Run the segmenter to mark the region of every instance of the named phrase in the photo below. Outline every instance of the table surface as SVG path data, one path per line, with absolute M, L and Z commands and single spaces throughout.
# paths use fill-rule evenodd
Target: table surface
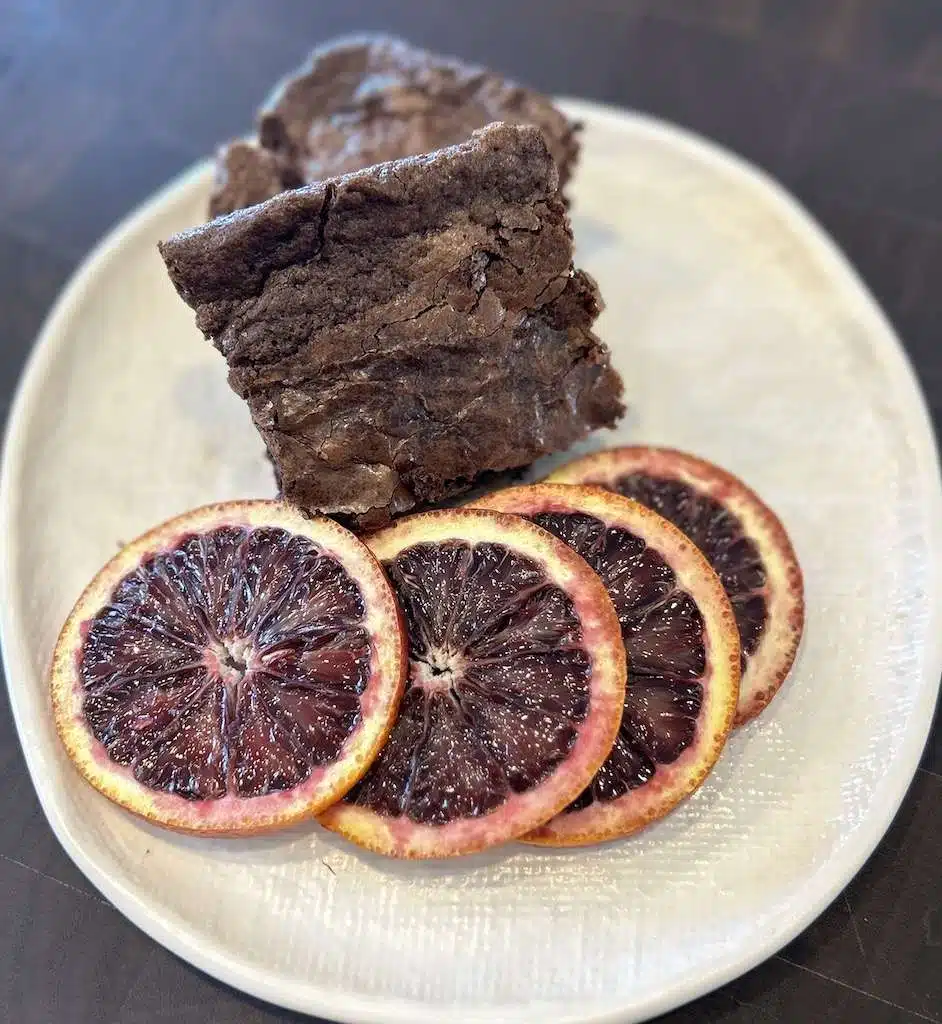
M 0 260 L 0 398 L 5 416 L 19 370 L 50 303 L 89 247 L 118 219 L 152 191 L 225 138 L 247 131 L 253 107 L 310 46 L 341 32 L 377 28 L 396 32 L 429 47 L 486 63 L 553 93 L 575 95 L 646 110 L 707 134 L 768 169 L 794 191 L 843 246 L 893 320 L 923 382 L 937 431 L 942 421 L 942 347 L 939 343 L 939 272 L 942 268 L 942 2 L 938 0 L 578 0 L 415 0 L 327 3 L 310 0 L 223 0 L 1 0 L 0 5 Z M 3 1019 L 20 1024 L 253 1024 L 303 1020 L 230 991 L 172 956 L 135 929 L 97 893 L 62 852 L 38 808 L 3 695 L 0 699 L 0 897 L 6 916 L 0 935 L 0 1004 Z M 942 725 L 937 721 L 924 759 L 897 819 L 874 856 L 846 891 L 807 932 L 771 960 L 731 985 L 663 1019 L 671 1024 L 778 1022 L 782 1024 L 911 1024 L 942 1021 Z

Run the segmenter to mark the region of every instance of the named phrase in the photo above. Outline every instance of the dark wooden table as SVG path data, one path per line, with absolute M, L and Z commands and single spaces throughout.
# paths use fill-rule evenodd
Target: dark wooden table
M 390 29 L 431 47 L 485 62 L 545 89 L 648 110 L 712 136 L 770 170 L 796 192 L 845 248 L 893 319 L 923 382 L 938 430 L 942 420 L 942 8 L 941 0 L 548 0 L 402 1 L 227 0 L 0 0 L 0 396 L 5 414 L 19 370 L 50 303 L 89 246 L 130 208 L 220 140 L 248 129 L 252 108 L 282 72 L 296 64 L 310 46 L 337 33 L 366 28 Z M 100 897 L 62 852 L 38 809 L 4 697 L 0 699 L 0 905 L 0 1018 L 13 1024 L 258 1024 L 302 1018 L 256 1003 L 214 982 L 153 944 Z M 938 725 L 897 821 L 867 866 L 823 917 L 778 956 L 726 988 L 664 1019 L 672 1024 L 770 1022 L 789 1024 L 907 1024 L 942 1021 L 942 728 Z

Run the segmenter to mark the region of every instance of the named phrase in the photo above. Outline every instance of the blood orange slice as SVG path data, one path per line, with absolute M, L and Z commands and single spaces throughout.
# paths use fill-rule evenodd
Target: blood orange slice
M 523 838 L 527 841 L 549 845 L 582 845 L 631 834 L 665 815 L 702 783 L 718 759 L 733 723 L 739 687 L 739 643 L 733 612 L 720 582 L 700 552 L 679 530 L 649 509 L 600 488 L 545 484 L 502 490 L 478 503 L 496 510 L 520 514 L 565 541 L 596 570 L 615 604 L 628 657 L 628 678 L 622 721 L 610 755 L 589 785 L 559 816 Z
M 549 819 L 579 794 L 604 761 L 616 736 L 624 700 L 625 654 L 615 610 L 597 575 L 567 545 L 522 519 L 483 511 L 456 510 L 412 516 L 368 540 L 388 573 L 403 608 L 409 637 L 409 678 L 397 722 L 383 751 L 356 789 L 322 816 L 323 825 L 376 852 L 401 857 L 442 857 L 478 851 L 521 835 Z
M 724 470 L 700 458 L 671 449 L 638 446 L 598 452 L 566 464 L 548 479 L 555 482 L 595 484 L 637 500 L 673 522 L 701 549 L 721 579 L 733 606 L 741 637 L 742 680 L 736 726 L 745 724 L 763 710 L 779 690 L 794 662 L 804 623 L 803 577 L 790 541 L 779 519 L 743 482 Z
M 380 567 L 363 542 L 329 520 L 306 518 L 282 502 L 254 501 L 209 505 L 170 521 L 129 544 L 103 568 L 81 596 L 60 634 L 53 659 L 51 686 L 57 729 L 73 762 L 92 785 L 120 805 L 162 826 L 202 834 L 248 834 L 270 830 L 318 813 L 340 797 L 362 776 L 386 738 L 401 696 L 405 671 L 405 641 L 395 597 Z

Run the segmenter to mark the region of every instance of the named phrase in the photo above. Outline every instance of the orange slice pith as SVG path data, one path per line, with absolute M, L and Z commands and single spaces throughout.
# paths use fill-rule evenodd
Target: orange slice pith
M 375 764 L 348 796 L 321 816 L 323 825 L 376 852 L 401 857 L 442 857 L 474 852 L 520 836 L 548 820 L 579 794 L 604 761 L 616 736 L 624 700 L 625 654 L 615 611 L 599 579 L 574 552 L 551 535 L 514 516 L 465 509 L 412 516 L 368 539 L 387 571 L 402 604 L 410 642 L 409 680 L 396 725 Z
M 742 683 L 736 725 L 743 725 L 760 713 L 777 693 L 792 667 L 802 634 L 804 619 L 803 581 L 800 567 L 785 529 L 772 511 L 740 479 L 701 458 L 667 448 L 631 446 L 591 454 L 564 465 L 549 477 L 551 482 L 595 484 L 640 501 L 672 521 L 698 545 L 719 575 L 732 602 L 740 631 L 742 650 Z
M 279 501 L 239 501 L 206 506 L 164 523 L 123 548 L 88 585 L 63 627 L 55 649 L 50 677 L 56 726 L 71 759 L 88 782 L 114 802 L 156 824 L 181 831 L 209 835 L 246 835 L 270 831 L 317 814 L 344 794 L 362 776 L 384 742 L 395 716 L 404 683 L 405 647 L 398 606 L 380 566 L 362 542 L 330 520 L 307 517 Z
M 733 612 L 719 580 L 697 548 L 675 527 L 642 505 L 596 487 L 544 484 L 512 488 L 493 494 L 479 504 L 524 516 L 565 540 L 587 560 L 605 584 L 618 613 L 628 658 L 628 679 L 622 723 L 608 759 L 586 789 L 561 814 L 524 837 L 524 841 L 551 846 L 578 846 L 630 835 L 662 817 L 701 785 L 722 751 L 733 722 L 739 688 L 739 643 Z

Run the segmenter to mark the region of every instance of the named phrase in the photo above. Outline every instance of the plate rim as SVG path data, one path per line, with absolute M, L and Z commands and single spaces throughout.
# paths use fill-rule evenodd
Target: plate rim
M 885 337 L 886 368 L 911 397 L 906 413 L 920 440 L 916 454 L 924 473 L 930 510 L 928 540 L 934 564 L 930 582 L 928 637 L 921 687 L 902 749 L 876 787 L 870 805 L 876 809 L 861 823 L 851 842 L 812 875 L 807 898 L 778 928 L 747 948 L 716 954 L 709 965 L 664 991 L 581 1012 L 545 1017 L 546 1006 L 516 1007 L 507 1014 L 501 1009 L 444 1010 L 399 997 L 350 994 L 319 988 L 316 980 L 287 984 L 259 967 L 233 963 L 224 952 L 176 930 L 132 888 L 112 879 L 75 837 L 58 809 L 55 788 L 40 781 L 41 748 L 28 743 L 26 718 L 11 680 L 26 662 L 26 642 L 12 594 L 19 559 L 11 528 L 15 510 L 11 482 L 19 476 L 24 448 L 21 440 L 32 408 L 39 398 L 45 369 L 56 356 L 72 316 L 111 258 L 175 195 L 195 185 L 210 173 L 210 161 L 203 160 L 174 178 L 118 222 L 80 262 L 50 309 L 19 378 L 6 426 L 0 470 L 0 637 L 8 697 L 27 767 L 45 817 L 68 856 L 119 912 L 154 940 L 199 969 L 234 988 L 278 1006 L 354 1024 L 437 1024 L 445 1019 L 468 1024 L 476 1022 L 550 1020 L 557 1024 L 636 1024 L 684 1005 L 731 981 L 770 958 L 814 921 L 852 880 L 885 835 L 916 774 L 929 734 L 938 694 L 938 672 L 942 664 L 942 494 L 937 445 L 928 407 L 910 360 L 892 324 L 844 253 L 794 196 L 759 167 L 699 134 L 643 113 L 590 101 L 566 98 L 559 101 L 571 116 L 619 131 L 629 129 L 680 150 L 721 173 L 738 186 L 762 193 L 793 227 L 798 237 L 824 261 L 831 277 L 857 292 L 860 310 L 870 323 L 868 335 Z

